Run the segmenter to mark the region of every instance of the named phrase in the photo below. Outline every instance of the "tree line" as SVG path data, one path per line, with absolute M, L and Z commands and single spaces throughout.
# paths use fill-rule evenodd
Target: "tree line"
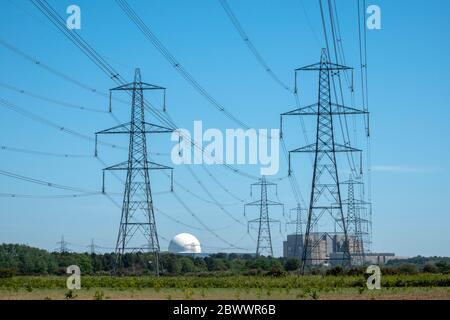
M 97 254 L 66 252 L 53 252 L 18 244 L 0 244 L 0 276 L 25 275 L 61 275 L 66 273 L 66 268 L 70 265 L 79 265 L 82 274 L 99 275 L 109 275 L 114 270 L 121 274 L 128 275 L 138 275 L 153 274 L 155 266 L 154 256 L 150 253 L 128 253 L 123 256 L 121 267 L 115 269 L 117 257 L 114 253 Z M 218 253 L 207 256 L 179 255 L 163 252 L 161 258 L 163 274 L 176 275 L 186 274 L 205 275 L 238 275 L 265 275 L 282 276 L 283 274 L 296 272 L 300 266 L 300 260 L 290 258 L 256 257 L 250 254 Z M 450 259 L 435 257 L 429 258 L 417 257 L 412 259 L 390 262 L 382 267 L 383 274 L 400 274 L 405 273 L 410 274 L 422 272 L 437 273 L 450 273 Z M 363 274 L 366 268 L 356 268 L 344 269 L 337 266 L 331 268 L 319 267 L 309 268 L 308 272 L 312 274 L 334 275 L 357 274 Z

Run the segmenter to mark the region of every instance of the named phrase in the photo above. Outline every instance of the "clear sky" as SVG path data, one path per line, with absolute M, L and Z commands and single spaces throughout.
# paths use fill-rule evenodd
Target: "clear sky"
M 368 30 L 368 63 L 372 142 L 373 251 L 394 252 L 398 255 L 450 255 L 450 205 L 449 100 L 450 45 L 448 39 L 450 4 L 447 0 L 421 1 L 378 0 L 368 3 L 379 5 L 382 13 L 382 30 Z M 131 5 L 161 41 L 208 92 L 231 112 L 254 128 L 279 128 L 279 114 L 295 108 L 295 102 L 291 95 L 276 84 L 259 65 L 237 33 L 218 1 L 145 1 L 129 0 Z M 140 67 L 144 81 L 167 87 L 168 112 L 180 127 L 192 129 L 194 120 L 202 120 L 205 128 L 237 128 L 235 124 L 218 112 L 184 80 L 127 18 L 114 1 L 50 0 L 50 4 L 65 18 L 67 5 L 76 4 L 81 8 L 82 29 L 78 32 L 126 79 L 131 80 L 135 67 Z M 77 198 L 0 198 L 0 242 L 23 243 L 53 250 L 63 233 L 73 250 L 82 251 L 93 238 L 101 246 L 114 248 L 121 211 L 102 195 Z M 0 145 L 44 152 L 86 155 L 79 158 L 62 158 L 0 150 L 0 169 L 33 178 L 94 191 L 100 190 L 102 164 L 93 157 L 94 143 L 44 125 L 0 106 Z M 324 43 L 318 0 L 246 1 L 229 0 L 229 4 L 245 30 L 267 62 L 282 80 L 292 86 L 294 68 L 317 62 Z M 62 79 L 0 45 L 0 97 L 53 122 L 91 137 L 98 131 L 117 124 L 108 114 L 68 108 L 7 89 L 7 85 L 52 99 L 94 109 L 107 110 L 108 99 Z M 37 60 L 101 92 L 105 92 L 115 84 L 58 31 L 28 0 L 6 0 L 1 2 L 0 19 L 0 38 Z M 255 230 L 248 237 L 246 228 L 236 223 L 213 204 L 186 168 L 182 166 L 174 170 L 175 180 L 203 199 L 198 199 L 175 185 L 176 192 L 209 228 L 216 229 L 219 236 L 252 252 L 254 247 Z M 179 224 L 156 212 L 162 250 L 167 250 L 167 240 L 181 232 L 190 232 L 197 236 L 209 252 L 229 246 L 207 231 L 168 193 L 169 181 L 162 173 L 152 173 L 152 187 L 155 194 L 155 207 L 190 227 Z M 200 165 L 191 169 L 229 213 L 244 222 L 242 200 L 251 201 L 249 186 L 253 181 L 230 172 L 218 165 L 206 168 L 232 193 L 227 195 Z M 336 0 L 347 64 L 359 69 L 356 0 Z M 0 176 L 0 192 L 44 196 L 61 195 L 74 193 Z M 311 165 L 307 157 L 295 156 L 294 168 L 304 198 L 309 199 Z M 168 136 L 150 138 L 150 151 L 164 154 L 151 156 L 158 162 L 170 165 L 169 153 L 173 145 Z M 312 103 L 317 97 L 317 76 L 302 77 L 301 104 Z M 305 139 L 295 120 L 290 120 L 286 135 L 287 148 L 291 150 L 305 144 Z M 100 146 L 100 156 L 108 166 L 127 159 L 126 151 Z M 288 180 L 281 179 L 278 196 L 271 194 L 272 199 L 286 203 L 286 209 L 296 206 Z M 271 215 L 284 223 L 281 229 L 273 228 L 274 254 L 281 255 L 286 219 L 278 210 Z M 352 144 L 366 150 L 362 119 L 356 117 Z M 117 203 L 121 203 L 122 184 L 108 174 L 107 187 Z M 119 102 L 113 106 L 115 115 L 123 122 L 129 121 L 129 107 Z M 126 147 L 127 139 L 108 136 L 105 140 Z M 344 179 L 349 175 L 345 157 L 338 159 Z M 288 173 L 286 163 L 280 154 L 281 169 L 277 177 L 282 178 Z M 243 171 L 258 175 L 258 166 L 239 166 Z M 149 101 L 161 106 L 160 96 L 148 95 Z M 249 211 L 247 218 L 257 218 L 257 211 Z M 361 93 L 357 86 L 356 100 L 360 105 Z M 306 122 L 312 140 L 312 122 Z

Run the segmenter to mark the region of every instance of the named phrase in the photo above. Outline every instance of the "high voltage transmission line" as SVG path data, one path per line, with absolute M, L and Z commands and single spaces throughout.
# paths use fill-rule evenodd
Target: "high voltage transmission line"
M 126 82 L 117 71 L 114 70 L 102 56 L 79 35 L 79 34 L 72 30 L 68 30 L 63 19 L 58 14 L 45 0 L 32 0 L 33 4 L 79 49 L 111 79 L 119 85 L 125 84 Z M 178 127 L 169 116 L 169 114 L 155 108 L 148 102 L 148 101 L 144 101 L 145 108 L 151 112 L 155 117 L 158 120 L 163 124 L 173 129 L 179 128 Z M 249 179 L 256 179 L 257 177 L 237 169 L 228 164 L 223 164 L 221 165 L 234 173 Z M 194 141 L 193 143 L 194 147 L 204 152 L 204 149 L 199 147 Z M 186 137 L 182 137 L 189 141 L 191 140 Z M 246 126 L 244 127 L 248 128 L 250 127 Z
M 41 121 L 44 119 L 40 118 L 41 119 L 34 117 L 32 118 L 35 120 L 40 120 L 38 121 L 48 124 L 52 124 L 47 122 L 45 121 Z M 63 127 L 59 127 L 60 130 L 66 131 L 67 130 Z M 238 171 L 233 169 L 234 172 L 238 173 Z M 69 131 L 67 132 L 74 133 L 76 132 Z M 95 90 L 91 90 L 94 92 L 95 92 Z M 213 176 L 211 175 L 210 175 L 211 177 Z
M 281 206 L 283 210 L 283 216 L 284 214 L 284 204 L 268 199 L 268 186 L 273 186 L 277 188 L 276 184 L 272 183 L 268 183 L 265 176 L 263 176 L 258 182 L 251 184 L 251 194 L 253 187 L 258 186 L 260 187 L 260 197 L 258 200 L 247 203 L 244 206 L 244 215 L 246 215 L 246 207 L 250 206 L 259 207 L 259 217 L 248 221 L 248 226 L 253 223 L 258 224 L 258 233 L 256 251 L 256 256 L 259 256 L 263 253 L 273 257 L 273 248 L 272 241 L 271 224 L 276 223 L 280 225 L 280 233 L 281 231 L 281 221 L 269 217 L 269 207 L 274 206 Z
M 14 86 L 3 83 L 0 82 L 0 87 L 2 87 L 15 92 L 35 98 L 44 101 L 49 102 L 53 104 L 65 107 L 79 110 L 86 111 L 101 113 L 108 113 L 106 110 L 86 107 L 77 105 L 70 103 L 53 99 L 34 93 L 18 88 Z
M 228 4 L 226 0 L 219 0 L 229 18 L 242 39 L 258 62 L 277 84 L 280 85 L 289 92 L 293 94 L 296 104 L 299 109 L 300 104 L 297 92 L 297 85 L 294 90 L 293 90 L 283 83 L 277 75 L 272 70 L 262 55 L 257 49 L 252 42 Z M 292 191 L 298 205 L 302 204 L 305 207 L 305 202 L 302 196 L 298 182 L 298 181 L 292 169 L 289 175 L 288 174 Z M 288 153 L 284 139 L 281 133 L 280 138 L 282 146 L 282 150 L 284 154 L 286 161 L 288 161 Z M 307 144 L 309 144 L 308 136 L 303 119 L 300 116 L 300 121 L 303 134 Z M 312 157 L 311 162 L 312 164 Z
M 281 119 L 285 116 L 317 116 L 316 139 L 315 143 L 293 150 L 288 153 L 314 153 L 315 157 L 307 223 L 303 243 L 301 272 L 303 273 L 307 264 L 315 264 L 333 260 L 332 258 L 322 256 L 320 246 L 330 238 L 332 222 L 344 232 L 343 257 L 336 259 L 347 265 L 351 265 L 351 260 L 346 221 L 343 211 L 338 169 L 336 158 L 336 153 L 356 152 L 361 151 L 346 145 L 338 144 L 335 140 L 333 117 L 339 115 L 352 115 L 365 114 L 365 111 L 348 107 L 332 102 L 331 91 L 331 83 L 332 73 L 352 69 L 348 67 L 330 62 L 326 49 L 322 49 L 320 60 L 321 62 L 296 69 L 295 72 L 319 72 L 319 88 L 318 103 L 281 114 Z M 312 233 L 314 227 L 321 227 L 320 232 Z M 319 225 L 320 218 L 323 223 L 328 218 L 328 224 Z
M 36 1 L 34 2 L 47 17 L 62 30 L 65 35 L 77 46 L 86 54 L 90 56 L 92 61 L 104 60 L 103 58 L 99 57 L 98 53 L 83 40 L 79 36 L 77 33 L 75 37 L 73 34 L 67 32 L 64 25 L 61 25 L 61 19 L 48 4 L 46 4 L 42 1 Z M 108 70 L 105 70 L 105 63 L 98 66 L 109 75 L 114 74 L 112 78 L 115 82 L 123 83 L 123 81 L 118 73 L 115 73 L 112 69 Z M 150 110 L 157 117 L 161 120 L 171 125 L 175 128 L 176 126 L 174 125 L 172 120 L 168 120 L 160 117 L 161 115 L 160 111 L 149 107 L 146 103 L 146 108 Z M 242 176 L 250 178 L 254 178 L 253 176 L 240 171 L 230 166 L 231 165 L 224 164 L 225 167 L 229 169 L 233 172 Z M 215 182 L 220 186 L 216 178 Z M 166 114 L 165 114 L 166 118 L 170 117 Z M 80 47 L 80 42 L 82 43 L 82 47 Z M 40 6 L 44 6 L 43 10 Z
M 12 178 L 19 180 L 41 185 L 57 189 L 65 190 L 74 192 L 78 192 L 84 194 L 90 194 L 95 193 L 95 191 L 83 189 L 81 188 L 75 187 L 59 184 L 52 182 L 33 178 L 21 175 L 7 171 L 3 170 L 0 170 L 0 175 L 6 176 Z
M 219 1 L 232 23 L 235 28 L 244 42 L 252 53 L 255 58 L 262 67 L 269 75 L 274 81 L 284 89 L 288 91 L 292 91 L 292 89 L 281 80 L 275 73 L 254 45 L 249 37 L 241 25 L 239 21 L 231 9 L 227 1 L 228 0 L 219 0 Z
M 101 69 L 109 75 L 112 80 L 120 83 L 122 80 L 119 74 L 114 72 L 109 72 L 114 69 L 109 69 L 110 65 L 104 59 L 100 59 L 92 58 L 92 55 L 98 54 L 90 46 L 86 46 L 86 43 L 79 37 L 78 41 L 76 41 L 77 45 L 95 64 L 99 64 Z M 222 109 L 220 104 L 209 95 L 209 93 L 204 90 L 192 77 L 189 73 L 185 73 L 184 68 L 180 64 L 176 63 L 172 65 L 181 73 L 184 74 L 185 79 L 189 82 L 193 82 L 193 87 L 195 88 L 203 95 L 213 104 L 216 104 L 216 108 L 218 106 L 219 111 L 224 112 L 228 117 L 231 115 L 233 121 L 241 121 L 233 116 L 225 109 L 223 107 Z M 142 23 L 146 28 L 146 26 L 129 6 L 126 1 L 122 0 L 118 0 L 116 1 L 130 18 L 134 22 L 140 24 L 142 28 Z M 49 6 L 46 1 L 38 0 L 33 0 L 34 4 L 48 17 L 48 15 L 55 19 L 54 13 L 50 7 L 51 10 L 49 10 Z M 167 121 L 171 126 L 175 127 L 173 122 L 168 114 L 163 114 L 147 103 L 145 103 L 145 108 L 160 115 L 164 121 Z M 302 202 L 301 195 L 298 185 L 298 183 L 293 181 L 290 177 L 291 186 L 293 190 L 294 194 L 298 203 Z M 335 50 L 336 62 L 338 62 L 338 57 L 339 55 L 341 60 L 346 61 L 342 54 L 343 50 L 339 40 L 340 36 L 338 34 L 337 41 L 337 47 L 335 42 Z M 217 182 L 218 186 L 222 188 L 223 191 L 229 190 L 222 185 L 220 183 L 207 169 L 203 167 L 206 171 L 208 175 L 213 181 Z M 203 198 L 203 201 L 212 204 L 217 205 L 220 209 L 221 204 L 218 203 L 214 197 L 210 198 L 212 199 L 211 201 Z M 239 170 L 233 169 L 230 165 L 227 169 L 233 170 L 234 173 L 241 173 L 241 175 L 246 177 L 251 178 L 251 176 Z M 45 98 L 41 96 L 26 92 L 21 92 L 35 98 L 44 98 L 40 100 L 45 100 Z M 245 31 L 241 27 L 243 34 L 248 40 L 248 41 L 254 49 L 253 45 L 246 35 Z M 332 10 L 330 1 L 328 1 L 329 5 L 330 13 L 330 18 L 332 15 Z M 4 150 L 22 152 L 17 150 L 13 150 L 13 148 L 4 148 Z M 346 141 L 346 145 L 351 143 L 349 141 L 348 126 L 347 129 L 348 144 Z M 220 0 L 223 6 L 224 2 L 226 7 L 227 5 L 225 0 Z M 272 72 L 270 68 L 266 68 L 266 70 L 269 74 Z M 264 62 L 266 66 L 268 65 L 263 58 L 262 60 L 264 68 Z M 198 185 L 202 186 L 201 182 L 197 177 L 196 181 L 201 183 Z M 237 197 L 235 198 L 242 203 L 243 200 Z M 236 18 L 237 25 L 236 28 L 239 29 L 237 26 L 241 26 L 240 25 Z M 157 43 L 162 45 L 156 37 L 157 42 L 155 45 L 156 47 Z M 338 26 L 336 32 L 336 33 L 340 33 Z M 261 57 L 258 52 L 255 47 L 255 52 Z M 233 13 L 231 12 L 230 20 L 232 19 Z M 233 196 L 232 192 L 227 193 L 231 196 Z M 164 51 L 165 47 L 162 47 L 160 50 Z M 41 6 L 46 6 L 46 8 L 43 7 L 39 8 L 39 4 Z M 59 27 L 53 20 L 52 23 Z M 336 41 L 335 35 L 333 35 L 333 39 Z M 65 131 L 63 127 L 60 127 L 62 131 Z M 176 59 L 169 53 L 169 55 L 174 59 Z M 70 35 L 66 35 L 70 40 Z M 294 191 L 298 187 L 298 192 Z M 342 92 L 342 83 L 340 89 Z M 345 136 L 343 132 L 344 140 L 345 142 Z M 338 20 L 336 25 L 339 26 Z M 297 187 L 294 186 L 294 183 L 296 183 Z M 150 35 L 154 35 L 150 31 Z M 340 129 L 343 129 L 342 124 Z M 241 122 L 242 125 L 246 123 Z M 25 149 L 21 151 L 26 152 Z M 334 29 L 334 24 L 332 20 L 333 26 Z M 189 190 L 188 188 L 183 191 Z M 337 18 L 337 12 L 336 14 L 336 20 Z M 145 33 L 141 28 L 141 31 Z M 208 95 L 210 98 L 212 99 L 208 99 Z M 284 146 L 284 141 L 282 141 L 282 142 Z M 148 33 L 146 36 L 149 37 Z M 358 5 L 360 1 L 358 0 Z M 244 42 L 246 40 L 243 38 Z M 173 60 L 176 62 L 178 60 Z M 195 85 L 197 83 L 198 87 Z M 95 90 L 91 92 L 96 92 Z M 81 110 L 83 108 L 78 108 Z M 14 91 L 20 92 L 16 90 Z M 50 156 L 50 152 L 48 155 Z M 191 195 L 195 193 L 191 193 Z M 334 79 L 333 84 L 334 86 Z
M 131 121 L 115 127 L 98 132 L 96 134 L 129 134 L 129 152 L 127 161 L 103 169 L 103 173 L 107 170 L 126 170 L 127 174 L 123 199 L 121 219 L 115 252 L 118 256 L 118 267 L 123 265 L 123 255 L 127 252 L 143 251 L 147 249 L 154 254 L 155 274 L 159 276 L 161 266 L 160 253 L 160 248 L 154 211 L 152 194 L 149 174 L 149 170 L 172 170 L 174 168 L 148 161 L 147 152 L 147 134 L 170 133 L 174 130 L 145 121 L 144 90 L 166 90 L 162 87 L 142 82 L 140 70 L 136 68 L 133 82 L 114 88 L 109 91 L 126 91 L 132 93 L 131 110 Z M 136 239 L 138 234 L 142 235 L 147 242 L 146 247 L 136 244 Z M 145 193 L 144 199 L 140 199 L 139 192 Z
M 67 128 L 49 120 L 43 117 L 37 115 L 20 107 L 19 106 L 8 101 L 4 99 L 0 98 L 0 106 L 4 107 L 32 120 L 53 128 L 58 130 L 85 140 L 95 142 L 95 139 L 90 136 L 84 134 L 74 130 Z M 127 150 L 123 147 L 101 141 L 97 142 L 101 144 L 113 148 Z
M 324 9 L 323 2 L 322 0 L 318 0 L 319 4 L 323 31 L 327 53 L 330 61 L 333 61 L 330 48 L 329 42 L 328 31 Z M 335 74 L 333 73 L 331 78 L 333 91 L 336 102 L 339 103 L 339 98 L 340 97 L 340 104 L 345 105 L 344 97 L 340 73 L 339 69 L 336 73 L 338 78 L 338 85 L 336 85 L 335 80 Z M 331 30 L 332 35 L 332 39 L 334 47 L 335 59 L 336 64 L 339 64 L 339 61 L 337 51 L 336 39 L 333 8 L 330 0 L 328 0 L 328 7 Z M 348 128 L 347 119 L 345 115 L 343 116 L 339 115 L 339 119 L 341 132 L 344 142 L 346 146 L 351 146 Z M 352 172 L 356 173 L 356 167 L 353 155 L 349 154 L 346 154 L 349 166 Z M 340 95 L 339 97 L 337 90 L 338 90 L 339 88 Z M 344 121 L 341 119 L 344 118 Z

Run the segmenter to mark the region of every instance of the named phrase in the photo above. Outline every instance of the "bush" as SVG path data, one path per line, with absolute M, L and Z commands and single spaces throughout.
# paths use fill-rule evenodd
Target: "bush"
M 0 278 L 9 278 L 13 277 L 16 273 L 14 269 L 8 268 L 1 268 L 0 271 Z
M 348 269 L 346 273 L 347 275 L 352 276 L 360 276 L 365 274 L 365 270 L 362 268 L 353 267 L 353 268 Z
M 342 275 L 344 274 L 344 270 L 342 266 L 337 265 L 326 271 L 326 275 L 337 276 Z
M 426 263 L 423 268 L 423 272 L 428 273 L 432 273 L 434 274 L 439 273 L 440 270 L 439 269 L 435 264 L 431 263 Z
M 449 273 L 450 271 L 450 264 L 444 261 L 438 261 L 440 262 L 436 263 L 436 267 L 438 268 L 441 273 Z
M 275 266 L 265 275 L 275 277 L 280 277 L 285 276 L 285 272 L 279 267 Z
M 403 264 L 398 267 L 398 271 L 403 274 L 414 274 L 418 273 L 418 270 L 416 265 L 412 264 Z
M 290 258 L 285 262 L 284 267 L 286 271 L 294 271 L 298 269 L 299 269 L 300 265 L 300 261 L 299 260 L 294 258 Z

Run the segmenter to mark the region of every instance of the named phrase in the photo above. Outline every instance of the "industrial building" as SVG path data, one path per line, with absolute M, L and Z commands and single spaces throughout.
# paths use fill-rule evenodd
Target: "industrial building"
M 321 233 L 314 232 L 310 233 L 309 242 L 313 244 L 313 248 L 306 258 L 307 265 L 334 265 L 339 264 L 343 261 L 344 253 L 344 234 L 340 233 Z M 302 259 L 304 244 L 304 235 L 291 234 L 287 236 L 287 240 L 283 242 L 283 257 L 290 258 L 295 258 Z M 364 253 L 364 262 L 368 263 L 381 264 L 385 263 L 390 260 L 395 259 L 395 253 Z M 361 256 L 356 256 L 356 252 L 360 252 L 359 247 L 363 245 L 357 241 L 353 236 L 348 236 L 350 253 L 352 256 L 352 265 L 356 265 L 361 264 L 362 259 L 356 259 Z

